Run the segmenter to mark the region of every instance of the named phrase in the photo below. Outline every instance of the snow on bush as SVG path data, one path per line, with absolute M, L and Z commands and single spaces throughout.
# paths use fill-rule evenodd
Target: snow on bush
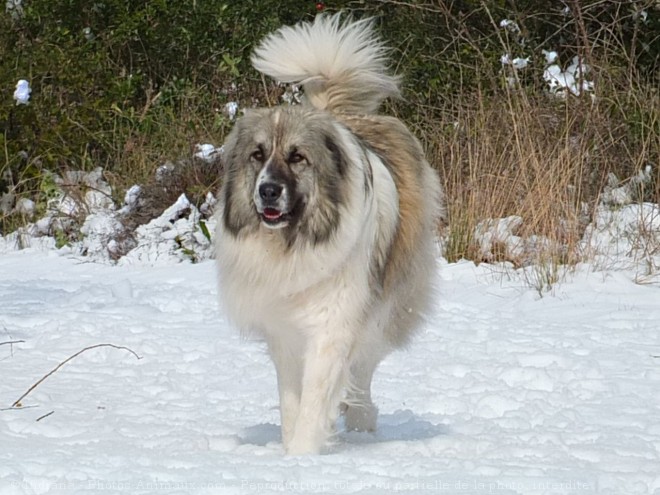
M 195 152 L 194 157 L 195 157 L 208 163 L 212 162 L 217 159 L 218 156 L 222 154 L 223 150 L 223 146 L 217 147 L 211 144 L 197 144 L 195 147 Z M 233 119 L 236 113 L 231 118 Z
M 136 184 L 126 192 L 123 205 L 119 208 L 113 202 L 110 187 L 103 179 L 102 169 L 98 168 L 91 172 L 70 171 L 52 180 L 57 188 L 48 201 L 46 213 L 35 221 L 0 239 L 0 253 L 26 248 L 49 249 L 64 248 L 73 254 L 104 263 L 157 265 L 185 261 L 197 262 L 212 257 L 213 210 L 217 199 L 209 192 L 199 209 L 183 194 L 159 216 L 131 231 L 127 230 L 124 219 L 142 207 L 142 188 Z M 622 269 L 634 268 L 640 276 L 653 276 L 660 268 L 660 207 L 655 204 L 636 202 L 637 190 L 650 180 L 652 169 L 648 168 L 624 182 L 612 177 L 592 223 L 585 229 L 577 257 L 600 267 Z M 562 253 L 567 249 L 555 241 L 536 235 L 523 237 L 520 233 L 524 221 L 519 215 L 483 220 L 475 227 L 474 236 L 482 260 L 488 262 L 513 261 L 515 266 L 524 267 L 534 263 L 539 252 Z M 36 208 L 32 200 L 18 201 L 16 207 L 26 214 L 34 214 Z M 70 234 L 77 224 L 79 231 L 72 241 L 62 244 L 62 231 Z M 199 147 L 212 154 L 219 151 L 208 147 Z
M 643 196 L 643 192 L 646 187 L 650 186 L 652 179 L 652 167 L 648 164 L 644 170 L 639 171 L 636 175 L 622 182 L 615 174 L 610 173 L 608 177 L 608 183 L 603 192 L 600 200 L 605 204 L 616 206 L 626 205 L 640 200 Z
M 487 219 L 480 222 L 475 229 L 474 237 L 479 247 L 480 255 L 484 261 L 492 263 L 502 261 L 513 261 L 516 266 L 529 266 L 539 259 L 538 253 L 560 253 L 565 250 L 560 244 L 544 236 L 532 235 L 525 237 L 518 235 L 519 231 L 523 224 L 522 217 L 515 215 L 504 218 L 498 219 Z
M 588 78 L 591 68 L 576 55 L 569 64 L 564 70 L 560 64 L 557 51 L 541 49 L 541 53 L 545 59 L 545 63 L 542 77 L 550 94 L 564 99 L 569 94 L 580 96 L 589 92 L 593 98 L 594 82 Z M 526 50 L 526 40 L 522 35 L 521 29 L 516 22 L 509 19 L 503 19 L 499 25 L 515 40 L 518 50 Z M 509 67 L 516 71 L 524 70 L 532 63 L 531 56 L 524 57 L 520 56 L 513 57 L 510 53 L 506 53 L 501 56 L 500 61 L 503 67 Z M 516 77 L 507 76 L 506 80 L 509 87 L 517 87 L 518 81 Z
M 114 204 L 112 187 L 103 179 L 103 171 L 100 167 L 90 172 L 68 171 L 60 176 L 45 174 L 41 187 L 46 199 L 45 213 L 35 220 L 0 239 L 0 253 L 29 247 L 43 249 L 65 248 L 72 253 L 98 262 L 128 264 L 158 264 L 185 261 L 197 262 L 212 256 L 213 211 L 216 200 L 212 192 L 195 199 L 197 207 L 184 193 L 163 211 L 163 207 L 176 196 L 170 196 L 159 209 L 148 208 L 145 189 L 136 184 L 126 191 L 122 205 Z M 577 254 L 563 244 L 538 235 L 522 235 L 523 217 L 485 218 L 474 228 L 473 237 L 481 260 L 492 263 L 511 262 L 517 267 L 526 267 L 538 262 L 540 253 L 551 253 L 560 255 L 571 254 L 570 258 L 607 264 L 613 258 L 638 267 L 640 273 L 654 273 L 660 266 L 660 216 L 657 205 L 641 203 L 644 189 L 652 178 L 652 168 L 648 166 L 634 176 L 623 181 L 612 175 L 601 197 L 601 206 L 592 224 L 587 228 Z M 192 166 L 216 162 L 224 149 L 210 144 L 197 144 Z M 179 190 L 176 181 L 171 184 L 165 180 L 177 172 L 177 164 L 167 163 L 156 169 L 156 181 L 161 187 L 175 192 Z M 44 208 L 25 198 L 15 202 L 14 211 L 29 219 Z M 515 70 L 525 69 L 530 58 L 511 58 L 507 54 L 501 62 Z M 588 68 L 576 59 L 562 74 L 588 73 Z M 558 67 L 556 52 L 543 52 L 548 67 Z M 143 215 L 137 223 L 125 220 L 135 214 Z M 576 90 L 563 85 L 571 94 Z M 289 103 L 295 104 L 297 97 Z
M 13 97 L 17 105 L 25 105 L 29 104 L 29 100 L 31 92 L 31 89 L 27 80 L 22 79 L 17 82 Z
M 227 103 L 224 107 L 224 112 L 226 113 L 230 120 L 234 120 L 236 117 L 239 107 L 238 103 L 233 101 Z
M 137 228 L 135 234 L 136 247 L 130 251 L 118 261 L 120 265 L 137 263 L 153 265 L 170 263 L 174 260 L 179 261 L 198 261 L 211 257 L 211 245 L 210 232 L 213 226 L 207 226 L 202 218 L 199 210 L 189 201 L 185 195 L 181 195 L 175 203 L 164 211 L 162 215 L 148 223 Z
M 281 97 L 284 102 L 290 105 L 296 105 L 302 103 L 303 94 L 299 85 L 291 84 L 287 84 L 284 92 Z
M 581 246 L 585 258 L 592 261 L 597 268 L 622 270 L 634 270 L 640 280 L 657 277 L 657 273 L 660 268 L 660 208 L 658 204 L 643 203 L 641 204 L 629 204 L 619 208 L 604 206 L 598 208 L 594 220 L 586 229 Z
M 569 93 L 576 96 L 580 96 L 585 93 L 593 93 L 594 89 L 594 83 L 590 80 L 587 77 L 591 69 L 587 64 L 583 63 L 579 57 L 575 56 L 572 60 L 571 64 L 563 70 L 558 63 L 552 63 L 544 69 L 543 77 L 547 84 L 550 93 L 561 98 L 565 98 Z M 557 56 L 552 59 L 557 61 Z
M 47 249 L 64 248 L 73 254 L 86 257 L 90 260 L 107 263 L 119 262 L 123 264 L 130 263 L 158 264 L 186 260 L 195 262 L 211 256 L 210 233 L 213 229 L 213 221 L 209 220 L 208 228 L 204 219 L 211 217 L 216 199 L 209 193 L 199 210 L 183 195 L 159 216 L 131 231 L 127 229 L 125 219 L 143 206 L 141 198 L 142 187 L 135 185 L 126 192 L 123 206 L 118 209 L 112 199 L 110 186 L 103 180 L 101 168 L 91 172 L 71 171 L 52 179 L 53 192 L 48 200 L 45 214 L 40 218 L 4 237 L 0 235 L 0 253 L 27 248 Z M 35 206 L 29 202 L 17 202 L 16 209 L 20 208 L 27 212 L 34 212 Z

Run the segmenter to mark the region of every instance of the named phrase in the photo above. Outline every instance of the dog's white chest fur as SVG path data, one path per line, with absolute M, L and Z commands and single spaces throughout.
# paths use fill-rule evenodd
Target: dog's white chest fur
M 300 246 L 286 246 L 278 231 L 262 226 L 256 234 L 237 239 L 220 229 L 217 241 L 221 283 L 226 312 L 240 328 L 273 339 L 284 333 L 294 333 L 297 338 L 302 338 L 324 325 L 332 325 L 343 319 L 350 321 L 363 317 L 364 309 L 372 298 L 373 289 L 368 268 L 378 246 L 389 245 L 396 230 L 398 197 L 393 179 L 380 159 L 367 150 L 365 155 L 373 172 L 373 187 L 366 193 L 357 190 L 346 206 L 347 213 L 341 220 L 334 238 L 323 245 L 315 245 L 302 239 Z M 357 167 L 355 173 L 362 175 L 362 169 Z M 359 185 L 360 181 L 356 180 L 352 183 Z

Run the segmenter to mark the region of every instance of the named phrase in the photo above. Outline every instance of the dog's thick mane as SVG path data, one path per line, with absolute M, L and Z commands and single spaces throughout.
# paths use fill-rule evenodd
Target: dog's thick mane
M 373 18 L 354 21 L 349 18 L 343 19 L 340 13 L 331 16 L 323 14 L 317 16 L 314 23 L 300 23 L 292 27 L 284 27 L 265 38 L 255 50 L 251 60 L 257 70 L 281 82 L 303 84 L 308 102 L 317 108 L 335 113 L 361 114 L 375 113 L 384 98 L 400 96 L 399 77 L 388 74 L 387 61 L 387 49 L 375 34 Z

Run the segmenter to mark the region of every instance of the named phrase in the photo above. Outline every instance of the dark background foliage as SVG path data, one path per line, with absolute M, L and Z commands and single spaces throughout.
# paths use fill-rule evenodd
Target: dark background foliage
M 541 49 L 557 50 L 564 65 L 575 55 L 581 56 L 612 89 L 624 91 L 638 82 L 657 87 L 660 50 L 660 7 L 655 0 L 634 1 L 466 0 L 339 0 L 320 3 L 305 0 L 257 1 L 192 0 L 188 1 L 154 0 L 139 3 L 132 0 L 23 0 L 18 8 L 0 15 L 0 150 L 0 194 L 12 189 L 16 194 L 38 190 L 44 170 L 87 169 L 102 165 L 113 182 L 121 186 L 147 178 L 163 161 L 191 155 L 193 144 L 202 140 L 220 144 L 232 123 L 222 110 L 227 101 L 238 101 L 242 107 L 277 102 L 282 89 L 263 79 L 249 66 L 249 55 L 257 40 L 281 25 L 312 19 L 319 11 L 349 11 L 356 17 L 375 16 L 381 32 L 393 50 L 393 69 L 404 75 L 404 101 L 391 103 L 389 110 L 406 119 L 428 147 L 445 115 L 454 111 L 458 101 L 468 101 L 467 95 L 486 98 L 504 91 L 500 58 L 505 51 L 529 59 L 538 70 L 521 78 L 526 92 L 543 90 Z M 11 95 L 18 79 L 28 79 L 33 91 L 29 105 L 16 106 Z M 520 27 L 519 33 L 500 28 L 499 23 L 504 18 L 514 20 Z M 645 115 L 624 116 L 631 128 L 645 125 Z

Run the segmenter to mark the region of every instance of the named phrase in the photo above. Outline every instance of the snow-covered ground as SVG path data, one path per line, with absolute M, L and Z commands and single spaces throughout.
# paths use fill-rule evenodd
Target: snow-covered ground
M 437 308 L 412 347 L 389 356 L 376 374 L 373 393 L 380 412 L 377 434 L 341 433 L 330 454 L 313 457 L 285 457 L 280 443 L 275 374 L 262 343 L 241 340 L 217 307 L 213 262 L 149 264 L 136 260 L 115 265 L 94 262 L 65 251 L 29 249 L 0 254 L 0 351 L 0 495 L 76 493 L 140 494 L 355 493 L 563 494 L 594 493 L 618 495 L 660 493 L 660 289 L 656 283 L 638 284 L 631 270 L 596 271 L 586 264 L 542 298 L 515 271 L 465 262 L 448 264 L 439 258 Z M 106 343 L 131 349 L 99 347 L 80 354 L 43 381 L 13 409 L 12 404 L 38 380 L 70 356 L 89 346 Z

